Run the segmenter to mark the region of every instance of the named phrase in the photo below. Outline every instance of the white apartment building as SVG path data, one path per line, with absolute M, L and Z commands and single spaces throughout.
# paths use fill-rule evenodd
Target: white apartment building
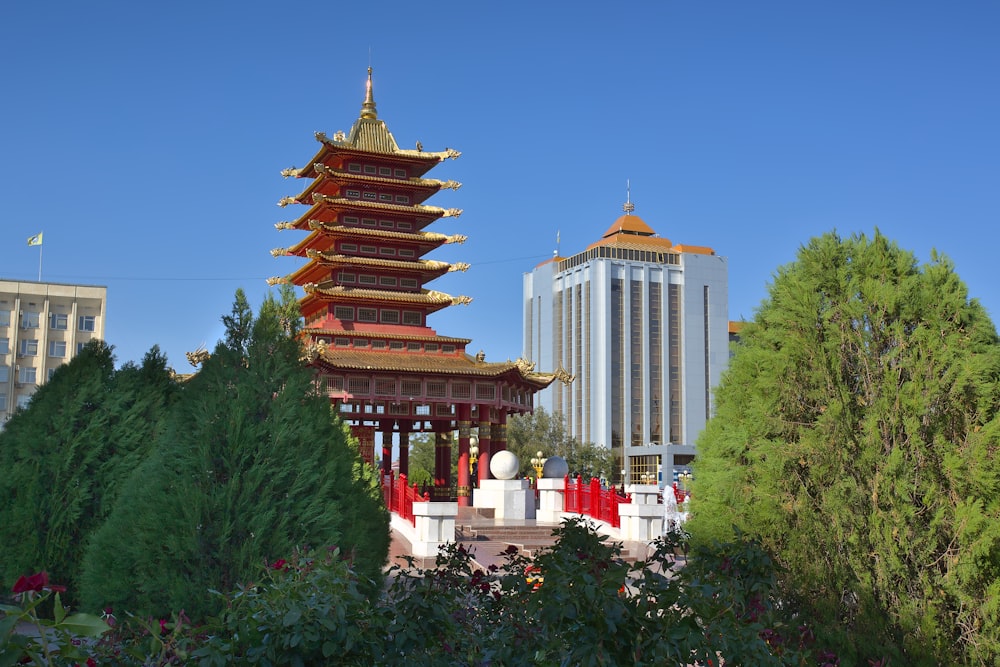
M 26 405 L 39 385 L 46 381 L 59 366 L 69 361 L 92 338 L 104 339 L 106 299 L 107 287 L 7 280 L 0 279 L 0 428 L 15 410 Z
M 547 371 L 565 371 L 576 378 L 568 386 L 558 382 L 536 395 L 536 404 L 564 417 L 568 433 L 579 440 L 609 447 L 615 452 L 619 470 L 607 471 L 609 479 L 624 477 L 626 483 L 670 483 L 673 471 L 685 468 L 695 457 L 695 441 L 712 413 L 713 392 L 729 359 L 728 280 L 727 260 L 707 247 L 676 244 L 658 235 L 640 218 L 632 214 L 634 206 L 627 202 L 624 215 L 618 218 L 599 240 L 581 252 L 568 257 L 554 256 L 523 276 L 523 356 Z

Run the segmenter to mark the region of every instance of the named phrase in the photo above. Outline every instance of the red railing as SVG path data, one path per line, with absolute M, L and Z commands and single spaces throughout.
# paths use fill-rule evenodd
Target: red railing
M 420 494 L 416 482 L 411 486 L 407 485 L 406 475 L 402 474 L 396 479 L 392 474 L 383 477 L 382 489 L 386 508 L 414 524 L 415 520 L 412 506 L 414 502 L 426 502 L 430 500 L 430 494 Z
M 584 482 L 579 476 L 575 479 L 568 476 L 565 478 L 564 512 L 583 514 L 598 520 L 604 521 L 616 528 L 620 527 L 619 505 L 630 503 L 632 498 L 618 494 L 614 487 L 603 489 L 599 479 L 593 477 L 589 483 Z

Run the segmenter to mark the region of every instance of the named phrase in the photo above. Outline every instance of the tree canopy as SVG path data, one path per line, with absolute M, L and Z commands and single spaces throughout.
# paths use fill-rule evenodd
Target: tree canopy
M 825 234 L 801 248 L 795 261 L 779 270 L 753 321 L 747 325 L 716 395 L 716 413 L 699 440 L 690 531 L 699 540 L 730 536 L 733 526 L 760 539 L 780 564 L 783 603 L 799 609 L 839 639 L 842 651 L 868 651 L 875 643 L 902 656 L 901 664 L 995 664 L 1000 658 L 1000 470 L 996 454 L 1000 438 L 1000 349 L 995 328 L 978 302 L 969 298 L 950 261 L 936 253 L 925 267 L 878 232 L 872 237 Z
M 328 399 L 315 390 L 313 372 L 301 362 L 299 343 L 290 336 L 284 306 L 269 296 L 255 318 L 243 293 L 238 291 L 231 314 L 223 318 L 227 333 L 200 370 L 186 385 L 151 456 L 130 476 L 109 519 L 95 534 L 85 552 L 82 596 L 89 609 L 110 605 L 152 615 L 184 608 L 192 617 L 212 613 L 208 590 L 227 590 L 252 580 L 262 562 L 286 557 L 296 546 L 338 547 L 353 556 L 357 570 L 373 578 L 379 575 L 388 553 L 388 517 L 377 488 L 377 475 L 365 472 L 341 422 L 335 418 Z
M 28 406 L 15 413 L 0 436 L 0 541 L 4 546 L 4 558 L 0 560 L 0 577 L 5 581 L 45 568 L 55 582 L 68 587 L 75 595 L 80 572 L 81 546 L 109 514 L 124 478 L 148 455 L 152 442 L 159 434 L 177 387 L 158 348 L 151 348 L 139 367 L 130 362 L 115 371 L 113 348 L 100 339 L 89 342 L 72 360 L 56 369 L 49 381 L 39 387 Z
M 543 459 L 552 456 L 561 456 L 566 460 L 572 475 L 578 474 L 587 479 L 604 475 L 611 477 L 617 467 L 613 453 L 609 448 L 599 446 L 592 443 L 582 443 L 566 432 L 564 419 L 561 413 L 550 413 L 541 407 L 537 407 L 533 413 L 513 416 L 508 422 L 507 448 L 518 456 L 522 475 L 534 475 L 530 462 L 540 450 Z

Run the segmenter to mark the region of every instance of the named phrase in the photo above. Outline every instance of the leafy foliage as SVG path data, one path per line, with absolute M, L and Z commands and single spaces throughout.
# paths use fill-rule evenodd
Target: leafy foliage
M 55 579 L 76 590 L 79 582 L 82 545 L 109 513 L 124 479 L 149 452 L 152 442 L 158 435 L 177 388 L 168 371 L 165 359 L 155 347 L 146 355 L 140 368 L 130 363 L 115 371 L 113 348 L 100 340 L 93 340 L 68 363 L 58 368 L 47 383 L 40 386 L 27 409 L 16 412 L 0 436 L 0 538 L 5 555 L 0 564 L 0 579 L 13 581 L 17 576 L 46 567 Z
M 753 322 L 748 325 L 716 397 L 716 414 L 699 441 L 691 532 L 704 539 L 730 536 L 732 525 L 757 537 L 778 560 L 783 602 L 816 621 L 848 657 L 854 650 L 893 654 L 904 664 L 995 664 L 1000 658 L 1000 469 L 996 453 L 1000 437 L 1000 349 L 994 327 L 977 301 L 970 301 L 950 262 L 935 255 L 927 266 L 918 267 L 913 257 L 876 232 L 875 237 L 824 235 L 801 249 L 795 262 L 779 271 Z
M 590 443 L 583 443 L 566 433 L 563 416 L 559 413 L 549 413 L 543 407 L 538 407 L 530 414 L 512 416 L 508 423 L 507 448 L 518 456 L 521 466 L 520 475 L 535 475 L 529 461 L 541 451 L 544 458 L 552 456 L 562 456 L 567 462 L 571 476 L 580 475 L 585 479 L 604 476 L 611 477 L 618 468 L 612 450 Z
M 162 615 L 181 608 L 196 620 L 216 611 L 205 590 L 230 590 L 253 579 L 261 562 L 301 545 L 339 544 L 354 557 L 358 571 L 374 576 L 381 571 L 388 551 L 388 516 L 380 497 L 375 476 L 360 478 L 356 450 L 349 445 L 344 428 L 333 416 L 328 400 L 314 390 L 312 372 L 299 361 L 299 347 L 283 322 L 281 305 L 269 297 L 255 319 L 240 290 L 231 315 L 224 317 L 226 337 L 185 387 L 151 456 L 133 472 L 107 522 L 96 532 L 85 553 L 81 595 L 87 608 L 124 607 L 142 615 Z

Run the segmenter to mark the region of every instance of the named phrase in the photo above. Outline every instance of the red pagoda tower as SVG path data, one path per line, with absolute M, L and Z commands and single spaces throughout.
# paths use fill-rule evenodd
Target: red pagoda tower
M 472 299 L 427 289 L 429 283 L 446 272 L 468 270 L 469 265 L 424 259 L 426 255 L 444 244 L 463 243 L 467 237 L 426 231 L 437 220 L 457 218 L 462 211 L 427 205 L 426 201 L 441 190 L 458 190 L 460 183 L 424 178 L 427 172 L 444 160 L 460 157 L 457 150 L 426 152 L 418 142 L 415 149 L 402 150 L 377 114 L 369 67 L 366 93 L 359 117 L 348 134 L 315 134 L 321 147 L 302 169 L 289 168 L 281 174 L 312 181 L 300 194 L 281 200 L 279 206 L 300 205 L 306 209 L 295 221 L 277 223 L 277 229 L 309 232 L 298 244 L 271 251 L 274 256 L 296 256 L 309 261 L 289 276 L 269 281 L 293 283 L 306 293 L 299 301 L 306 325 L 303 333 L 308 362 L 317 370 L 319 382 L 361 443 L 363 456 L 373 463 L 376 430 L 382 433 L 382 474 L 390 475 L 393 435 L 398 434 L 400 475 L 407 473 L 410 432 L 437 433 L 433 500 L 451 499 L 451 444 L 443 435 L 458 429 L 458 503 L 468 506 L 470 491 L 469 445 L 472 425 L 477 424 L 480 453 L 479 478 L 488 477 L 489 455 L 505 448 L 507 415 L 531 412 L 535 393 L 552 383 L 556 375 L 536 373 L 527 361 L 488 363 L 482 353 L 471 357 L 465 350 L 471 339 L 440 336 L 428 324 L 429 315 L 449 306 L 469 303 Z

